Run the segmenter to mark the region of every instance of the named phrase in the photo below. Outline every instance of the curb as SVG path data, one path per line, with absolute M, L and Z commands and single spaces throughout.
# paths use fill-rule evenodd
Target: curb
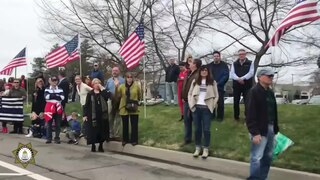
M 249 163 L 241 162 L 232 160 L 210 157 L 204 160 L 200 156 L 199 158 L 195 158 L 189 153 L 175 151 L 151 147 L 140 145 L 133 146 L 129 144 L 123 147 L 121 142 L 111 141 L 113 142 L 105 143 L 104 144 L 105 149 L 109 151 L 119 153 L 146 158 L 153 159 L 153 160 L 176 164 L 184 166 L 191 168 L 205 170 L 226 175 L 233 177 L 246 178 L 249 172 Z M 298 171 L 280 168 L 275 167 L 271 167 L 269 175 L 269 179 L 276 180 L 290 179 L 291 180 L 320 180 L 320 174 L 308 173 L 309 172 Z M 87 146 L 86 141 L 83 137 L 79 141 L 79 145 Z M 63 132 L 60 137 L 62 142 L 67 142 L 68 140 Z M 27 127 L 24 127 L 24 132 L 27 132 Z M 12 129 L 12 126 L 8 125 L 8 129 Z

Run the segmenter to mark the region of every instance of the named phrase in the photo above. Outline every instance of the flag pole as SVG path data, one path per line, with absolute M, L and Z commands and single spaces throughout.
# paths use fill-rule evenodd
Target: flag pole
M 143 66 L 144 80 L 143 90 L 144 98 L 143 96 L 144 100 L 144 116 L 145 120 L 147 117 L 147 113 L 146 110 L 147 112 L 146 106 L 146 102 L 147 104 L 146 99 L 146 76 L 145 72 L 146 74 L 145 70 L 146 72 L 145 68 L 146 70 L 145 61 L 145 54 L 143 57 Z
M 27 54 L 28 50 L 27 52 L 27 45 L 26 48 L 25 52 L 26 54 L 25 53 L 26 57 L 26 65 L 27 63 L 26 68 L 26 76 L 25 74 L 26 82 L 26 90 L 27 96 L 26 97 L 27 107 L 29 107 L 29 89 L 28 84 L 29 86 L 29 80 L 27 74 L 28 76 L 28 67 Z
M 79 61 L 80 65 L 79 67 L 80 71 L 79 69 L 80 73 L 80 77 L 82 78 L 82 65 L 81 50 L 81 46 L 80 33 L 78 33 L 78 44 L 79 52 L 78 50 L 79 54 Z
M 17 71 L 15 66 L 15 80 L 17 77 Z

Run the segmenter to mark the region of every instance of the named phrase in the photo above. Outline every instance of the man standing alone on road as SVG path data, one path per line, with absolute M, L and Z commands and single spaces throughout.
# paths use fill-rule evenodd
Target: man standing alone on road
M 217 84 L 218 88 L 219 97 L 218 102 L 218 107 L 215 109 L 213 114 L 214 114 L 214 118 L 216 116 L 219 121 L 222 121 L 224 117 L 224 95 L 225 91 L 224 88 L 229 78 L 229 69 L 227 64 L 223 61 L 221 61 L 221 55 L 219 51 L 214 51 L 213 54 L 213 62 L 209 64 L 209 68 L 213 77 Z M 215 112 L 216 111 L 217 109 L 217 112 Z
M 278 123 L 277 106 L 275 98 L 274 93 L 270 88 L 273 79 L 274 73 L 272 69 L 267 68 L 259 70 L 257 74 L 258 79 L 258 83 L 251 89 L 248 95 L 246 105 L 246 122 L 250 135 L 251 146 L 250 153 L 250 175 L 248 180 L 262 180 L 267 179 L 268 173 L 271 165 L 274 146 L 274 136 L 279 132 Z
M 174 99 L 174 100 L 173 104 L 176 105 L 177 103 L 177 82 L 180 71 L 179 66 L 175 64 L 175 60 L 174 59 L 170 59 L 169 64 L 165 71 L 166 73 L 165 79 L 166 93 L 166 104 L 169 105 L 170 105 L 172 99 Z
M 121 118 L 119 114 L 119 108 L 116 103 L 119 101 L 116 99 L 115 98 L 115 82 L 118 83 L 119 86 L 125 82 L 124 77 L 123 79 L 120 75 L 120 71 L 119 67 L 113 67 L 112 70 L 112 77 L 108 79 L 105 83 L 105 88 L 110 92 L 112 96 L 111 105 L 111 110 L 109 116 L 109 120 L 110 136 L 110 140 L 121 140 L 120 138 L 121 122 Z
M 246 97 L 248 93 L 248 92 L 252 86 L 253 82 L 254 69 L 254 65 L 252 61 L 248 60 L 246 57 L 246 52 L 243 48 L 238 51 L 239 57 L 239 59 L 235 61 L 232 65 L 230 74 L 232 79 L 233 79 L 233 90 L 234 102 L 233 106 L 234 110 L 234 119 L 239 122 L 240 118 L 239 119 L 240 112 L 239 104 L 240 102 L 241 94 L 243 95 L 244 101 L 246 101 Z

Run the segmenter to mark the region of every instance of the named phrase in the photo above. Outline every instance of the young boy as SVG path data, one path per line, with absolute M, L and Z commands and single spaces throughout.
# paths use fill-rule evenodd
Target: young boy
M 71 117 L 71 119 L 69 121 L 69 127 L 66 133 L 67 138 L 69 138 L 70 139 L 68 143 L 68 144 L 72 144 L 72 143 L 76 145 L 77 143 L 78 145 L 78 141 L 77 139 L 79 138 L 81 131 L 81 125 L 77 118 L 78 118 L 78 114 L 74 112 L 72 112 Z
M 45 134 L 43 134 L 44 122 L 43 113 L 40 113 L 38 116 L 37 114 L 33 112 L 31 115 L 31 124 L 32 124 L 29 129 L 29 134 L 24 137 L 33 137 L 31 136 L 35 137 L 40 138 Z

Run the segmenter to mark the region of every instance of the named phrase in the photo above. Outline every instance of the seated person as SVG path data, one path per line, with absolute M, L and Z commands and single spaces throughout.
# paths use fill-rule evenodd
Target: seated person
M 67 138 L 70 139 L 68 143 L 68 144 L 72 144 L 72 143 L 76 145 L 77 143 L 78 145 L 78 140 L 81 133 L 81 125 L 78 119 L 78 114 L 74 112 L 72 112 L 71 117 L 71 119 L 69 121 L 69 127 L 66 133 Z
M 44 120 L 43 113 L 41 113 L 38 115 L 34 112 L 33 112 L 30 117 L 31 119 L 31 125 L 28 131 L 29 131 L 29 134 L 25 136 L 28 137 L 32 137 L 43 138 L 41 137 L 46 134 L 42 133 L 44 132 L 44 124 L 45 124 Z

